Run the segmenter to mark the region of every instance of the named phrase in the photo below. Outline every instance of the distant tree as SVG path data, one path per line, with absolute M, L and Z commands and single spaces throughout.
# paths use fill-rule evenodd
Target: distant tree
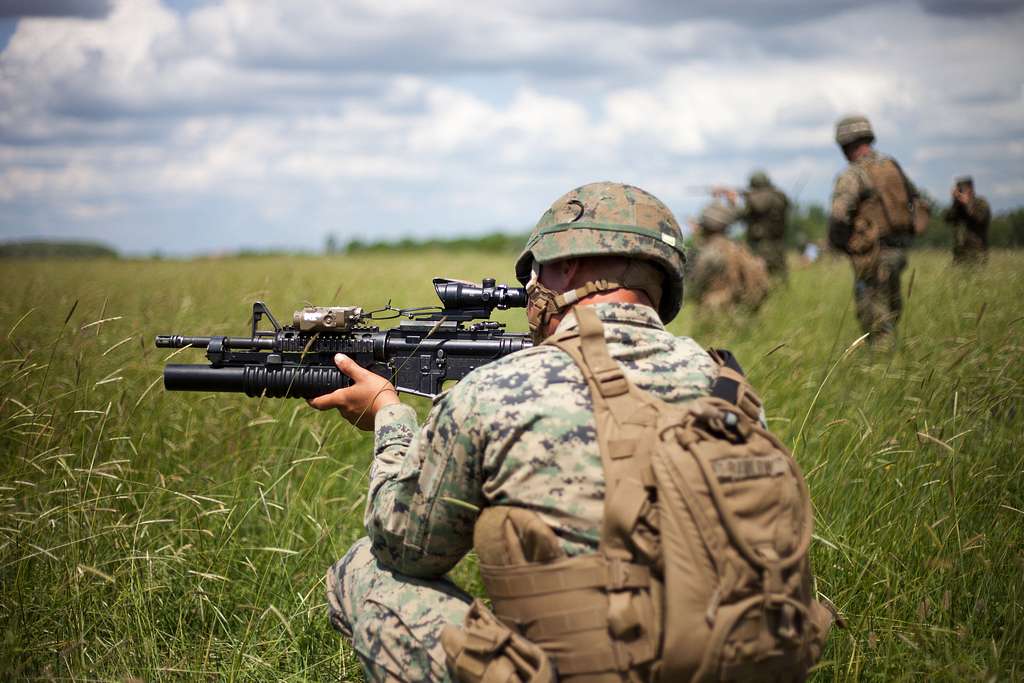
M 30 240 L 0 244 L 0 258 L 118 258 L 118 252 L 110 246 L 96 242 L 73 241 Z
M 496 232 L 480 236 L 418 239 L 408 237 L 392 242 L 366 242 L 356 239 L 349 242 L 345 247 L 346 253 L 355 253 L 371 251 L 413 250 L 436 249 L 448 251 L 482 251 L 503 253 L 508 252 L 516 253 L 521 249 L 527 238 L 526 233 L 513 233 Z
M 1002 248 L 1017 248 L 1024 247 L 1024 208 L 1017 208 L 998 213 L 993 216 L 989 231 L 989 243 L 991 247 Z M 914 242 L 916 246 L 948 249 L 952 247 L 952 227 L 942 219 L 942 212 L 947 207 L 933 204 L 932 216 L 927 231 Z
M 822 241 L 827 235 L 827 216 L 824 208 L 818 204 L 809 204 L 805 205 L 799 204 L 790 211 L 786 241 L 788 246 L 798 248 L 808 242 Z
M 991 246 L 1024 248 L 1024 208 L 1018 208 L 1013 210 L 1001 213 L 994 217 L 990 227 L 990 242 Z

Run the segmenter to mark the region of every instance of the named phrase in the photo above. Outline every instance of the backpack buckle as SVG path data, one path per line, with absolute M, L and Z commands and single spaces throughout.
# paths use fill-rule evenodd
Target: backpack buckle
M 621 368 L 617 367 L 605 369 L 594 373 L 595 382 L 602 397 L 608 398 L 618 396 L 628 392 L 628 384 Z

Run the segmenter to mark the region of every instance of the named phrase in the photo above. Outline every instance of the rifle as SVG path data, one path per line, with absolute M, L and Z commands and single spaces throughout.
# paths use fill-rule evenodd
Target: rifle
M 433 285 L 442 305 L 404 309 L 392 308 L 390 303 L 380 310 L 365 312 L 359 307 L 307 307 L 294 313 L 293 324 L 281 326 L 263 301 L 253 303 L 250 337 L 157 335 L 156 348 L 205 348 L 210 365 L 168 364 L 163 371 L 164 388 L 171 391 L 211 391 L 240 392 L 250 396 L 314 398 L 351 385 L 351 380 L 334 365 L 333 358 L 336 353 L 346 354 L 361 366 L 391 381 L 400 392 L 429 397 L 439 394 L 447 380 L 459 380 L 478 366 L 533 345 L 526 334 L 506 332 L 502 323 L 486 319 L 496 307 L 500 310 L 527 305 L 525 289 L 496 284 L 493 278 L 484 279 L 481 285 L 443 278 L 433 278 Z M 398 326 L 383 331 L 369 322 L 405 317 Z M 274 329 L 258 330 L 264 316 Z
M 683 189 L 684 196 L 693 196 L 708 195 L 717 196 L 727 194 L 729 191 L 741 194 L 749 188 L 737 186 L 715 184 L 713 185 L 703 185 L 685 186 Z

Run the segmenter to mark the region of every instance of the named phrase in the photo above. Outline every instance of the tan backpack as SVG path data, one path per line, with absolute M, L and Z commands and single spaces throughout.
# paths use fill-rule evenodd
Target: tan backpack
M 771 281 L 765 261 L 745 248 L 740 248 L 741 262 L 740 270 L 741 282 L 740 298 L 743 305 L 752 311 L 758 310 L 768 295 L 771 287 Z
M 543 683 L 556 680 L 571 683 L 702 681 L 802 681 L 820 653 L 833 618 L 831 612 L 815 600 L 807 554 L 812 532 L 811 506 L 805 481 L 789 452 L 761 423 L 761 403 L 731 358 L 712 353 L 721 369 L 712 394 L 674 407 L 635 387 L 608 353 L 600 320 L 590 307 L 576 307 L 578 327 L 546 340 L 569 354 L 581 369 L 591 390 L 606 484 L 603 526 L 598 553 L 567 558 L 551 528 L 529 509 L 486 507 L 476 525 L 473 541 L 494 615 L 478 600 L 461 628 L 448 626 L 442 637 L 454 678 L 460 681 Z
M 704 292 L 700 296 L 702 305 L 713 310 L 729 310 L 738 305 L 755 312 L 767 298 L 771 285 L 765 261 L 751 252 L 745 247 L 723 236 L 717 236 L 714 243 L 716 249 L 720 250 L 724 258 L 723 268 L 709 279 L 704 286 Z
M 849 253 L 870 257 L 877 251 L 879 244 L 889 236 L 904 236 L 911 237 L 925 232 L 930 218 L 930 206 L 912 191 L 909 181 L 897 161 L 884 156 L 877 161 L 858 167 L 861 181 L 865 192 L 863 201 L 854 220 L 853 229 L 848 245 Z

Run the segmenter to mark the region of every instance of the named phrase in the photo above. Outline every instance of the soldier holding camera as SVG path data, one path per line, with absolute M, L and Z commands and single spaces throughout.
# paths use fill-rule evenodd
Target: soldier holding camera
M 988 243 L 988 231 L 991 218 L 990 206 L 984 198 L 975 194 L 973 179 L 968 175 L 956 179 L 951 195 L 953 204 L 943 214 L 944 221 L 952 226 L 953 234 L 953 261 L 957 264 L 971 264 L 982 263 L 987 259 Z

